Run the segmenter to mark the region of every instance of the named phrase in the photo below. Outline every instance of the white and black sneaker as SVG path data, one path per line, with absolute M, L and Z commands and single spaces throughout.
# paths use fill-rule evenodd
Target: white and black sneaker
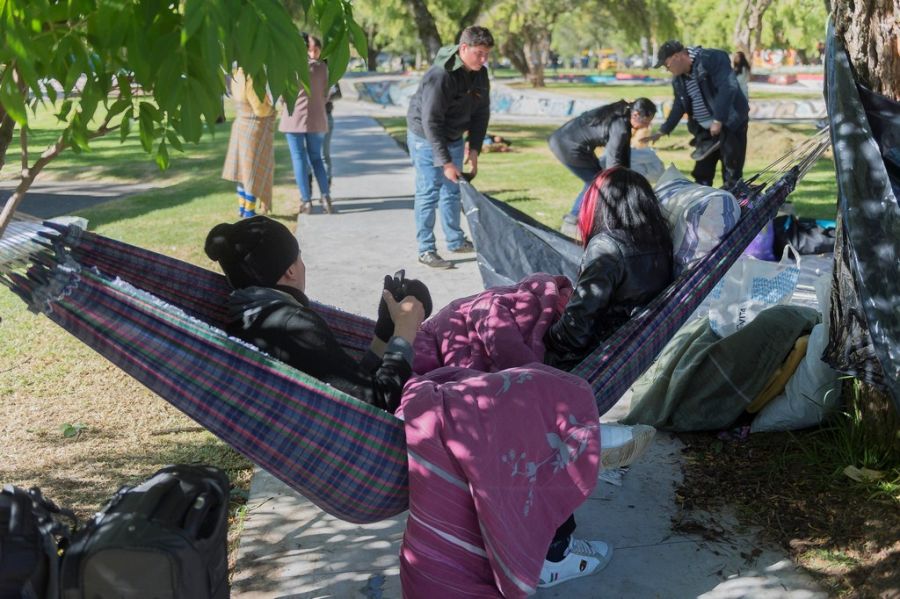
M 613 552 L 612 547 L 602 541 L 586 541 L 572 537 L 563 559 L 558 562 L 544 561 L 537 587 L 544 588 L 551 587 L 567 581 L 596 573 L 603 569 L 610 562 Z

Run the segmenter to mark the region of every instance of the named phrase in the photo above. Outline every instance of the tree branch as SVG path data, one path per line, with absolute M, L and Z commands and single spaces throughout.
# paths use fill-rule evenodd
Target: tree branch
M 23 162 L 23 169 L 21 179 L 14 192 L 8 199 L 0 215 L 0 237 L 1 239 L 18 206 L 21 202 L 37 176 L 43 168 L 69 146 L 64 140 L 63 136 L 60 136 L 57 141 L 46 149 L 29 169 L 27 162 Z M 119 125 L 109 128 L 110 118 L 108 116 L 101 126 L 95 131 L 87 135 L 89 139 L 100 137 L 118 129 Z M 23 157 L 25 152 L 23 149 Z

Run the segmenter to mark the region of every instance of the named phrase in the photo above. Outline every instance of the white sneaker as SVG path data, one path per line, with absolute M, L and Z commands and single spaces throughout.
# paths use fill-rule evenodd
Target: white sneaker
M 564 558 L 558 562 L 544 561 L 537 587 L 544 588 L 551 587 L 576 578 L 590 575 L 601 570 L 609 563 L 613 552 L 612 547 L 602 541 L 586 541 L 572 537 Z
M 650 445 L 655 435 L 656 430 L 653 426 L 639 424 L 632 426 L 616 424 L 600 423 L 601 460 L 601 470 L 618 468 L 629 465 L 638 459 Z

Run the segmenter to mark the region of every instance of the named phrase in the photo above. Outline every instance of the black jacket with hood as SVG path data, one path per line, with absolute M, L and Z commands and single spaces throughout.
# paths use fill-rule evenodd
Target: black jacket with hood
M 226 330 L 229 334 L 249 342 L 268 354 L 358 399 L 391 412 L 398 408 L 404 385 L 411 375 L 412 348 L 406 340 L 398 337 L 391 338 L 384 356 L 380 359 L 369 350 L 359 363 L 345 352 L 326 323 L 309 305 L 309 301 L 303 293 L 290 287 L 279 286 L 275 288 L 263 287 L 249 287 L 233 291 L 228 300 L 229 320 Z
M 553 324 L 544 337 L 546 350 L 545 363 L 564 370 L 570 370 L 658 295 L 673 279 L 673 263 L 671 250 L 654 245 L 639 246 L 624 231 L 612 230 L 598 234 L 591 238 L 583 254 L 581 270 L 572 295 L 560 319 Z
M 442 47 L 436 55 L 433 65 L 426 73 L 410 101 L 407 114 L 407 125 L 409 130 L 419 136 L 425 138 L 432 144 L 435 167 L 452 162 L 448 147 L 448 142 L 459 140 L 467 130 L 470 149 L 480 152 L 487 129 L 490 113 L 490 86 L 486 67 L 476 71 L 468 71 L 458 55 L 459 45 Z
M 605 146 L 606 168 L 617 166 L 630 167 L 631 124 L 630 119 L 632 104 L 624 100 L 587 111 L 563 125 L 550 136 L 549 143 L 551 150 L 558 160 L 569 167 L 595 169 L 599 168 L 595 150 L 598 146 Z
M 749 105 L 746 97 L 740 89 L 728 54 L 721 50 L 701 48 L 692 64 L 691 75 L 696 79 L 707 106 L 714 119 L 722 123 L 725 129 L 736 131 L 749 122 Z M 666 121 L 660 128 L 660 133 L 667 134 L 674 130 L 685 113 L 692 117 L 692 101 L 687 91 L 685 74 L 672 78 L 674 100 L 671 111 Z

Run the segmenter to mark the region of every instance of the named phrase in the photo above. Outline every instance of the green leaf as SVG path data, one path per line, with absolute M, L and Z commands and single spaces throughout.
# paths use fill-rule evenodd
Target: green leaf
M 182 32 L 182 45 L 186 44 L 187 40 L 194 36 L 197 32 L 204 24 L 207 15 L 206 8 L 209 0 L 186 0 L 184 12 L 184 28 Z
M 354 47 L 360 56 L 365 57 L 368 55 L 368 45 L 366 35 L 360 25 L 350 17 L 347 22 L 352 38 Z
M 166 137 L 173 148 L 179 152 L 183 152 L 183 145 L 177 135 L 176 132 L 168 128 L 166 132 Z
M 349 62 L 350 56 L 348 35 L 346 31 L 342 35 L 340 42 L 329 59 L 329 85 L 336 83 L 346 71 Z
M 166 170 L 169 165 L 169 157 L 168 152 L 166 148 L 166 144 L 165 140 L 161 140 L 158 146 L 157 152 L 154 156 L 154 159 L 160 170 Z
M 338 0 L 323 0 L 324 4 L 324 7 L 322 7 L 318 25 L 320 30 L 325 34 L 329 33 L 333 24 L 342 11 L 342 3 Z
M 13 70 L 7 68 L 0 79 L 0 102 L 11 117 L 20 125 L 24 126 L 28 122 L 25 104 L 25 98 L 20 92 L 12 77 Z
M 131 124 L 133 116 L 133 108 L 129 108 L 123 116 L 122 120 L 120 124 L 120 141 L 124 142 L 130 133 L 131 128 Z
M 138 120 L 140 141 L 145 152 L 150 153 L 152 150 L 154 123 L 153 118 L 149 111 L 145 110 L 146 102 L 141 102 Z

